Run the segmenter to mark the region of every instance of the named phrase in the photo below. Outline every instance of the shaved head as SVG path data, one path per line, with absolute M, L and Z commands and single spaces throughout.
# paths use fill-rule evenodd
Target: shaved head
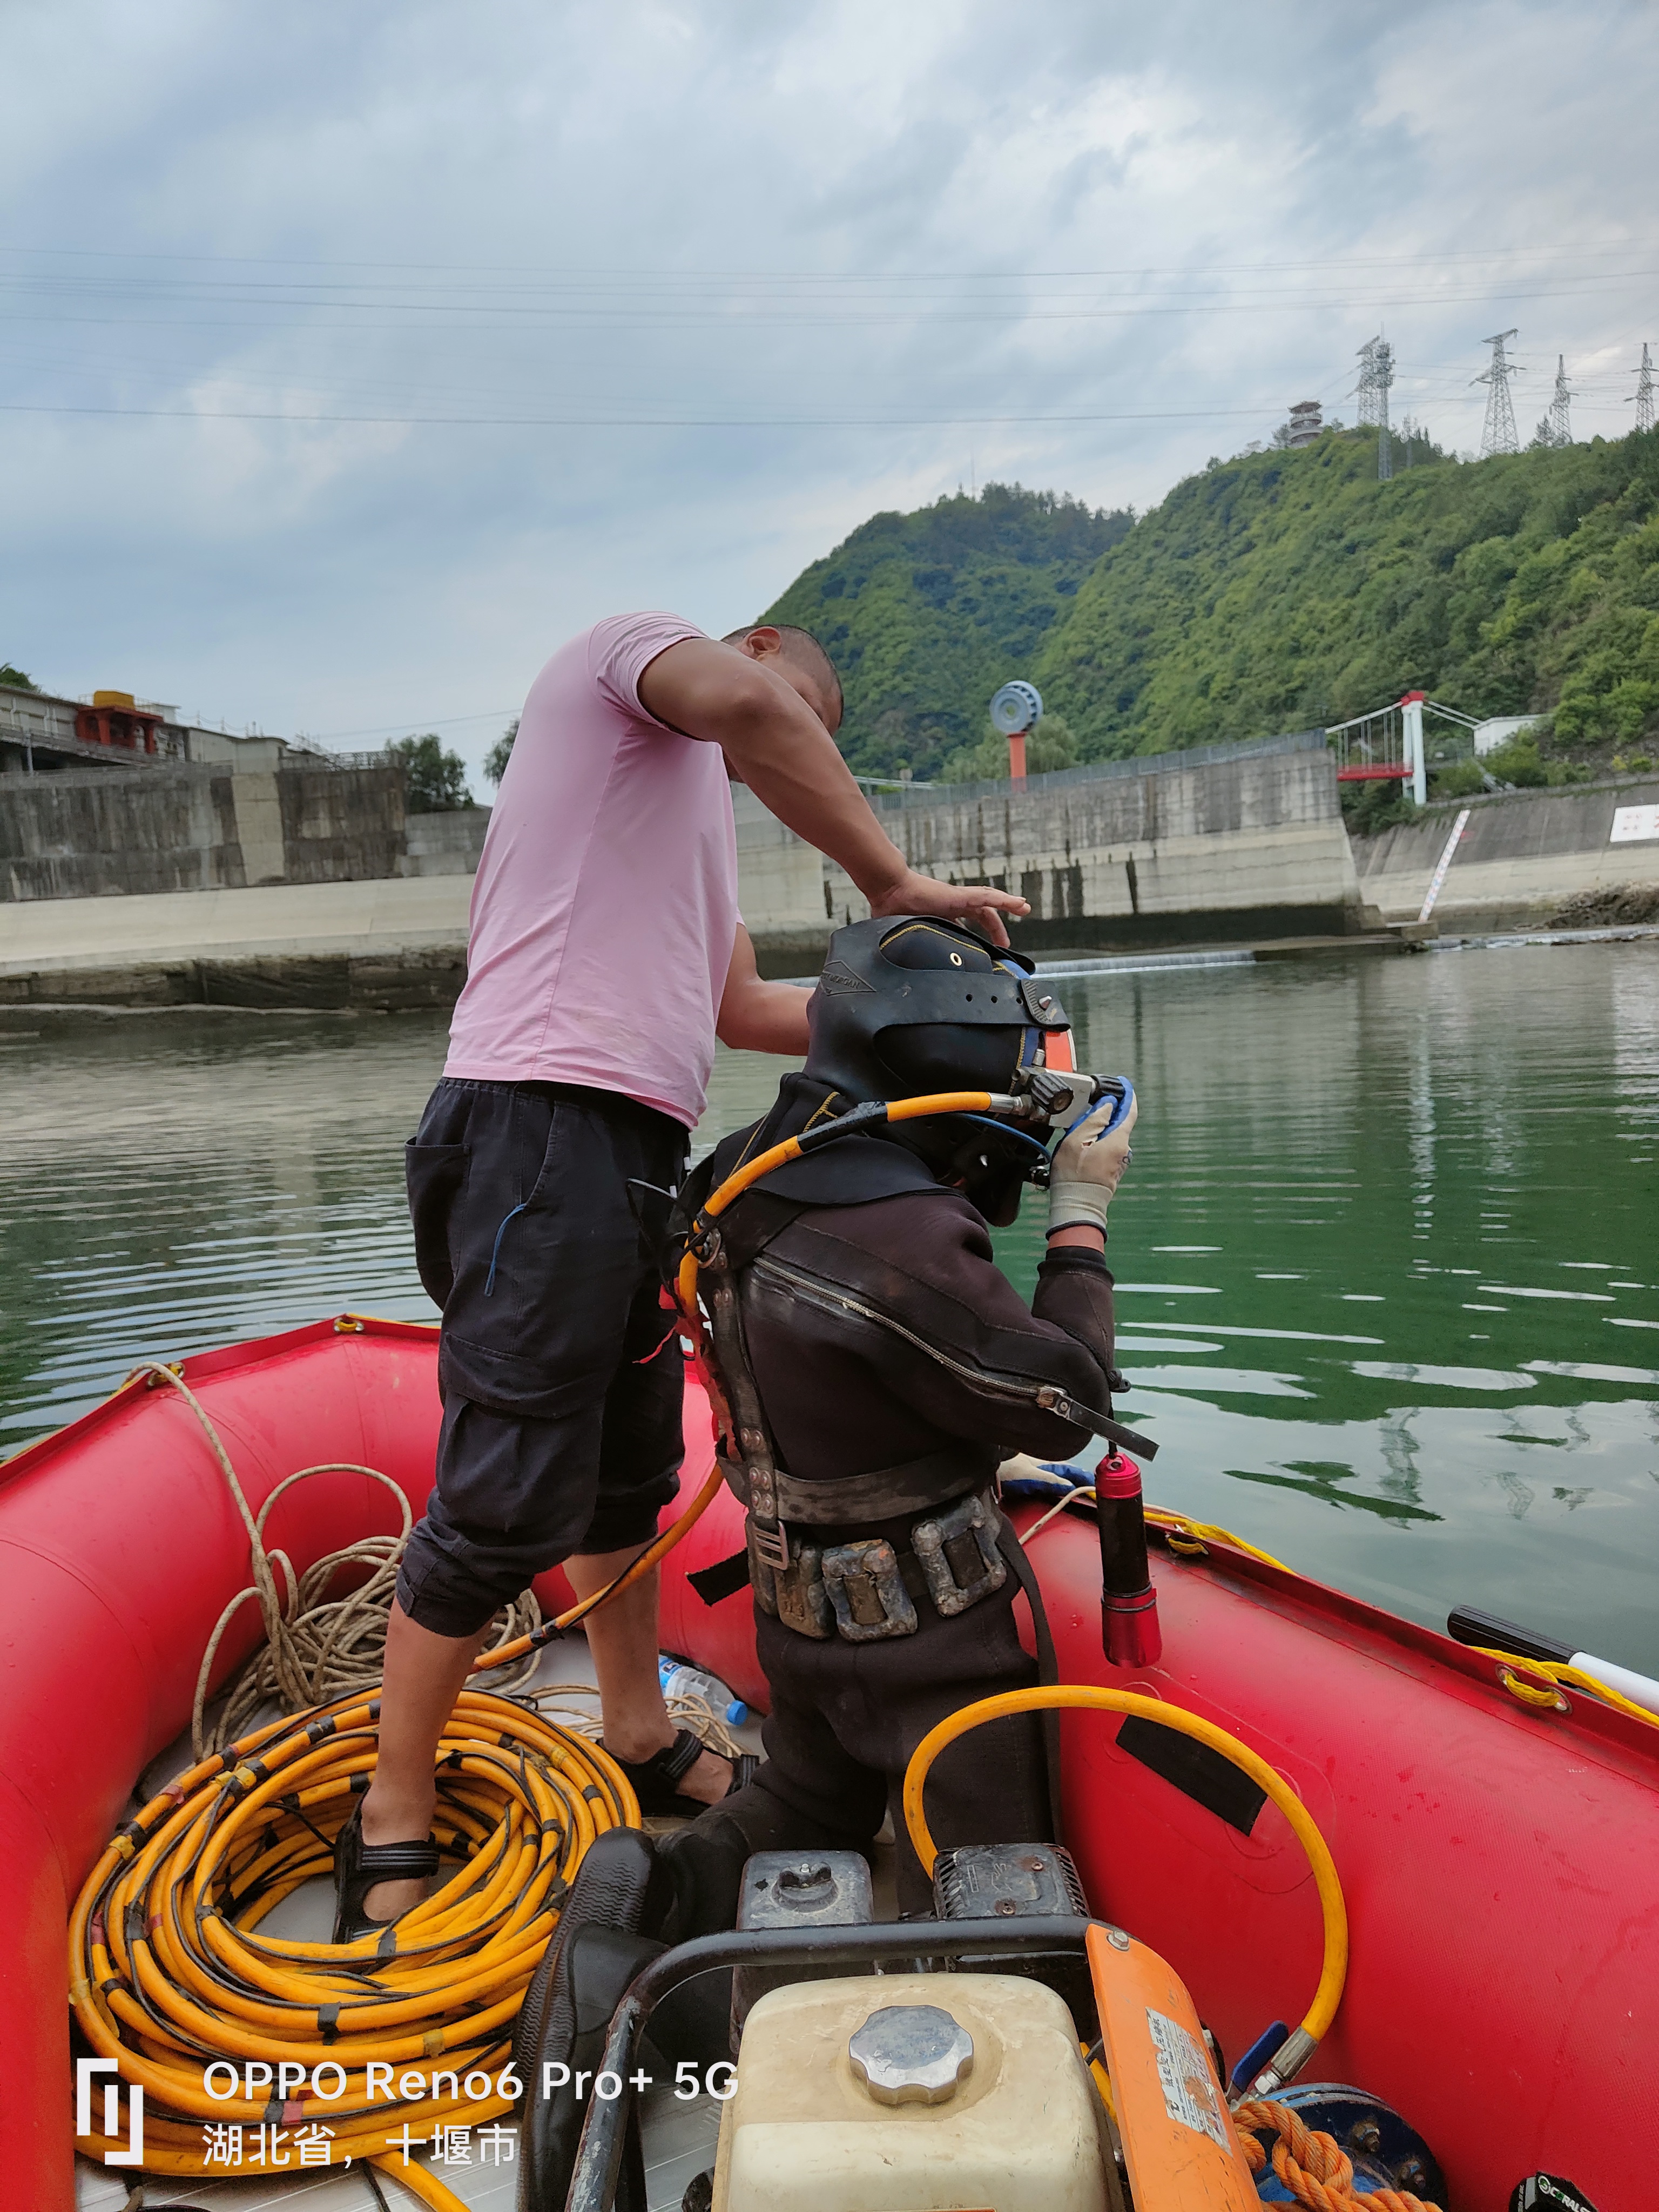
M 744 626 L 726 635 L 721 641 L 744 649 L 750 639 L 777 641 L 772 649 L 811 678 L 823 698 L 827 725 L 832 732 L 839 726 L 845 707 L 840 678 L 825 648 L 810 631 L 793 624 L 760 623 Z

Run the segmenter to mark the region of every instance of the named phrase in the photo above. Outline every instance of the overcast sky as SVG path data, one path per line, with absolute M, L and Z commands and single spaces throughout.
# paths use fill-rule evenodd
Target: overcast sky
M 7 99 L 0 148 L 0 439 L 5 442 L 0 651 L 53 690 L 125 688 L 203 717 L 357 749 L 431 726 L 476 762 L 557 643 L 606 611 L 664 605 L 717 632 L 745 619 L 867 515 L 994 477 L 1144 508 L 1206 459 L 1263 437 L 1303 396 L 1352 421 L 1355 349 L 1385 329 L 1399 362 L 1393 405 L 1460 449 L 1480 442 L 1485 336 L 1518 325 L 1516 416 L 1529 436 L 1565 353 L 1578 436 L 1627 430 L 1640 341 L 1659 342 L 1652 123 L 1659 105 L 1659 10 L 1650 4 L 1123 4 L 1121 0 L 770 1 L 317 0 L 0 0 Z

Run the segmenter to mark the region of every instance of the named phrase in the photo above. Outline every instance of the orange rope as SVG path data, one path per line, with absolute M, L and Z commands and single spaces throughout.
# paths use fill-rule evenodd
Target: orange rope
M 1270 2156 L 1253 2130 L 1273 2130 L 1279 2139 L 1272 2146 L 1271 2159 L 1276 2177 L 1310 2212 L 1439 2212 L 1408 2191 L 1385 2189 L 1360 2197 L 1352 2188 L 1352 2163 L 1328 2133 L 1310 2130 L 1293 2110 L 1277 2101 L 1261 2100 L 1244 2103 L 1233 2114 L 1247 2161 L 1253 2173 L 1261 2173 Z

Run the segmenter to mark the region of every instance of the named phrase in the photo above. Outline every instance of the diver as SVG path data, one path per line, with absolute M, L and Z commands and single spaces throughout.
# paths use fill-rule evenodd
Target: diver
M 1068 1459 L 1110 1418 L 1110 1394 L 1125 1387 L 1114 1365 L 1113 1279 L 1104 1258 L 1108 1206 L 1129 1158 L 1133 1094 L 1120 1125 L 1105 1133 L 1122 1097 L 1085 1114 L 1054 1153 L 1026 1127 L 968 1113 L 872 1126 L 772 1170 L 703 1229 L 701 1277 L 726 1479 L 749 1507 L 747 1553 L 692 1580 L 710 1603 L 749 1579 L 771 1707 L 759 1771 L 673 1839 L 667 1854 L 700 1891 L 700 1925 L 727 1924 L 744 1856 L 769 1849 L 869 1848 L 890 1809 L 897 1843 L 900 1912 L 928 1913 L 933 1886 L 909 1845 L 899 1801 L 909 1754 L 939 1720 L 981 1698 L 1035 1685 L 1040 1671 L 1018 1635 L 1013 1601 L 1024 1586 L 1044 1644 L 1040 1595 L 997 1500 L 997 1468 L 1013 1454 Z M 874 919 L 838 931 L 810 1010 L 811 1050 L 763 1121 L 726 1138 L 687 1182 L 678 1225 L 690 1231 L 706 1197 L 744 1162 L 866 1102 L 970 1090 L 1003 1095 L 1071 1062 L 1067 1018 L 1022 960 L 948 921 Z M 1042 1720 L 1002 1717 L 948 1749 L 929 1778 L 928 1815 L 939 1844 L 1059 1839 Z M 1049 1178 L 1047 1252 L 1030 1308 L 995 1265 L 988 1229 L 1014 1221 L 1026 1182 Z

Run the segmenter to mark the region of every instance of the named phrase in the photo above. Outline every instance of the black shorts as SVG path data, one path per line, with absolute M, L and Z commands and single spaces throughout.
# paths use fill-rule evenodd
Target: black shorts
M 629 1195 L 630 1179 L 667 1190 L 679 1182 L 687 1152 L 687 1131 L 672 1118 L 615 1093 L 560 1085 L 443 1079 L 405 1152 L 408 1187 L 420 1279 L 442 1311 L 438 1379 L 443 1407 L 434 1489 L 410 1538 L 397 1584 L 400 1605 L 416 1622 L 446 1637 L 470 1636 L 541 1572 L 574 1553 L 605 1553 L 648 1540 L 679 1485 L 683 1367 L 675 1325 L 659 1304 L 659 1273 Z

